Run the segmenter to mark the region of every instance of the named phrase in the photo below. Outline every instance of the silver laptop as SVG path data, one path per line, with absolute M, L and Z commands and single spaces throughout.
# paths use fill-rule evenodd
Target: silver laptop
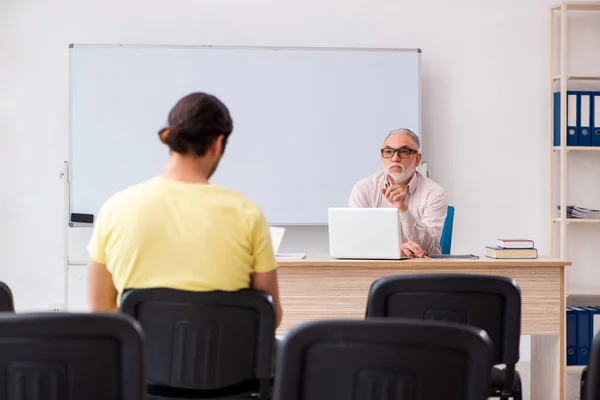
M 330 256 L 334 258 L 359 259 L 397 259 L 406 258 L 401 256 L 401 249 L 398 212 L 396 208 L 330 208 L 328 211 Z

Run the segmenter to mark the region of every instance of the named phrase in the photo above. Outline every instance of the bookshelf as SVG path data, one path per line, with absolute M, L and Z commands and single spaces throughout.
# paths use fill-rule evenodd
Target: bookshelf
M 584 81 L 595 81 L 600 80 L 600 75 L 567 75 L 564 79 L 568 80 L 577 81 L 575 80 Z M 560 75 L 556 75 L 553 77 L 553 81 L 562 80 L 564 78 Z
M 549 41 L 550 45 L 549 58 L 549 113 L 550 181 L 550 251 L 553 256 L 557 256 L 563 259 L 567 259 L 567 226 L 573 224 L 600 224 L 600 220 L 566 218 L 567 198 L 567 155 L 574 151 L 573 158 L 582 152 L 590 152 L 600 151 L 600 147 L 566 146 L 567 136 L 567 97 L 568 83 L 574 81 L 590 82 L 597 85 L 600 81 L 600 68 L 593 74 L 577 74 L 567 70 L 568 59 L 567 38 L 567 16 L 570 11 L 585 12 L 600 12 L 600 3 L 565 2 L 551 7 L 549 11 Z M 555 146 L 553 137 L 554 127 L 554 91 L 561 91 L 561 109 L 560 146 Z M 555 29 L 559 30 L 559 39 L 555 40 Z M 560 18 L 557 27 L 555 21 L 558 12 Z M 556 68 L 556 57 L 559 53 L 558 68 Z M 557 214 L 557 206 L 560 206 L 561 211 L 560 215 Z M 598 35 L 600 35 L 600 26 L 598 26 Z M 557 84 L 561 87 L 555 90 Z M 557 188 L 559 195 L 556 199 Z M 559 172 L 557 177 L 555 169 Z M 560 226 L 556 230 L 556 224 Z M 600 289 L 596 292 L 600 295 Z
M 566 2 L 564 3 L 558 4 L 551 7 L 551 11 L 559 10 L 557 11 L 562 11 L 566 10 L 571 11 L 596 11 L 600 10 L 600 3 L 580 2 Z
M 600 223 L 600 219 L 592 219 L 574 218 L 566 218 L 566 224 L 575 223 Z M 562 222 L 561 218 L 553 218 L 553 222 Z
M 574 151 L 600 151 L 600 147 L 596 146 L 597 147 L 581 146 L 565 146 L 567 152 Z M 555 151 L 560 151 L 564 148 L 560 146 L 554 146 L 553 149 Z

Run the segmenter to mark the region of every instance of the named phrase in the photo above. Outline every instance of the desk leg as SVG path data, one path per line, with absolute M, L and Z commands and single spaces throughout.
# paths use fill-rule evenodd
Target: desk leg
M 531 400 L 563 400 L 564 396 L 564 388 L 563 384 L 564 378 L 564 367 L 561 363 L 562 357 L 560 357 L 560 338 L 558 335 L 546 336 L 531 336 Z

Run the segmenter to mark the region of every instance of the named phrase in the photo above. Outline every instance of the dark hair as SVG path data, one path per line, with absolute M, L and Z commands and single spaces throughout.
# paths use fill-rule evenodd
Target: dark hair
M 182 154 L 194 153 L 198 156 L 204 156 L 212 144 L 219 136 L 224 135 L 223 151 L 227 140 L 233 129 L 233 124 L 227 107 L 215 96 L 204 93 L 192 93 L 180 99 L 170 112 L 168 118 L 168 127 L 161 129 L 158 133 L 160 140 L 174 152 Z

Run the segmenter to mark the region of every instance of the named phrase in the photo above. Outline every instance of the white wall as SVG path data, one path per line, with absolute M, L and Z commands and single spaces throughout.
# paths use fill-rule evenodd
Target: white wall
M 49 303 L 62 301 L 63 278 L 62 269 L 63 242 L 62 231 L 63 190 L 59 174 L 68 151 L 68 43 L 184 44 L 320 46 L 413 47 L 423 48 L 423 124 L 425 155 L 434 178 L 449 190 L 450 202 L 457 207 L 453 253 L 480 252 L 500 236 L 523 236 L 535 239 L 541 252 L 548 253 L 548 124 L 547 77 L 548 45 L 547 8 L 555 0 L 486 2 L 471 0 L 390 1 L 380 0 L 351 0 L 255 1 L 211 0 L 79 1 L 3 0 L 0 4 L 0 157 L 4 166 L 0 171 L 0 247 L 2 259 L 0 277 L 13 288 L 18 310 L 45 310 Z M 283 251 L 307 251 L 327 248 L 323 229 L 316 235 L 293 231 L 283 242 Z M 590 258 L 578 260 L 575 284 L 600 287 L 600 274 L 587 276 L 594 264 Z M 599 231 L 587 226 L 580 235 L 590 240 Z M 600 206 L 600 197 L 588 194 L 588 206 Z M 583 51 L 584 57 L 590 62 L 590 53 Z

